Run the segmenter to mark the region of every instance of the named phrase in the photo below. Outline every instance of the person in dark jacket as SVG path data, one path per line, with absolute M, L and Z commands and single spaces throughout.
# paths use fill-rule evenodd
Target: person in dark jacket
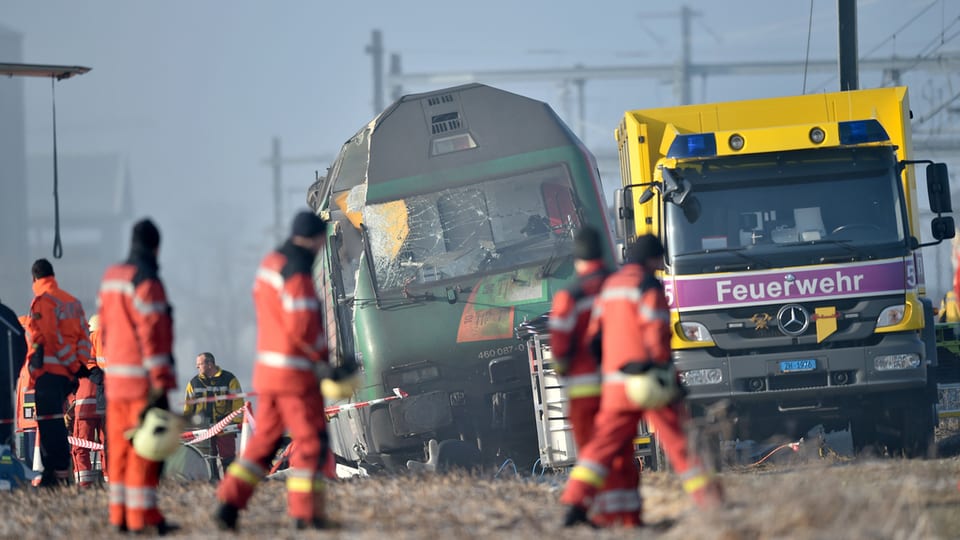
M 208 427 L 215 425 L 231 413 L 243 407 L 243 399 L 239 398 L 230 399 L 222 396 L 241 394 L 242 390 L 240 383 L 234 374 L 219 367 L 213 354 L 209 352 L 203 352 L 196 357 L 196 365 L 199 374 L 191 379 L 186 388 L 186 397 L 183 413 L 197 425 Z M 215 437 L 209 449 L 212 456 L 220 458 L 222 468 L 225 472 L 236 456 L 236 433 L 222 433 Z M 242 420 L 242 415 L 237 415 L 232 422 L 239 425 Z

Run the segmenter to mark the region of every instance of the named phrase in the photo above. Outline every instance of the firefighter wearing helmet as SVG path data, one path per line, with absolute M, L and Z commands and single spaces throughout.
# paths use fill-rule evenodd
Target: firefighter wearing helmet
M 601 355 L 602 388 L 600 408 L 595 420 L 593 436 L 581 451 L 560 499 L 567 509 L 563 521 L 565 527 L 590 522 L 588 510 L 609 478 L 628 482 L 631 490 L 638 491 L 640 476 L 637 464 L 633 458 L 633 442 L 639 421 L 645 418 L 653 427 L 674 469 L 681 477 L 684 489 L 700 507 L 711 508 L 721 505 L 722 497 L 718 481 L 708 474 L 696 456 L 689 453 L 682 425 L 685 409 L 676 375 L 672 368 L 670 314 L 662 283 L 654 275 L 663 265 L 664 248 L 656 236 L 644 235 L 628 248 L 625 265 L 606 280 L 594 305 L 589 334 L 599 336 Z M 641 504 L 629 524 L 642 525 Z

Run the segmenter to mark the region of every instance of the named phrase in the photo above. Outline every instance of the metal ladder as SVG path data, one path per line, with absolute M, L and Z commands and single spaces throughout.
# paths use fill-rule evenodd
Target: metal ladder
M 533 334 L 527 341 L 527 349 L 530 362 L 530 370 L 541 465 L 548 468 L 559 468 L 573 465 L 576 461 L 576 447 L 566 408 L 568 399 L 564 382 L 553 366 L 548 335 Z

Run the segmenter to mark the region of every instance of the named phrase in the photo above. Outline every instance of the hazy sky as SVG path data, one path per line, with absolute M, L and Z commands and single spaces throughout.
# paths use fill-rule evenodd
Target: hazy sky
M 269 156 L 272 136 L 281 136 L 285 154 L 293 156 L 334 155 L 341 143 L 373 117 L 372 64 L 364 50 L 374 29 L 382 30 L 386 52 L 401 54 L 405 73 L 585 66 L 670 64 L 681 55 L 679 2 L 602 1 L 589 3 L 563 0 L 456 2 L 374 0 L 363 2 L 289 1 L 152 1 L 0 0 L 0 26 L 23 34 L 23 62 L 90 66 L 92 72 L 57 84 L 58 132 L 60 154 L 119 153 L 129 160 L 133 180 L 135 214 L 155 217 L 165 235 L 161 263 L 176 306 L 198 310 L 196 298 L 214 291 L 241 296 L 230 309 L 249 310 L 249 290 L 256 263 L 272 242 L 271 170 L 262 161 Z M 698 15 L 693 21 L 692 56 L 694 62 L 730 62 L 746 60 L 803 60 L 809 43 L 810 59 L 835 60 L 837 52 L 836 0 L 818 0 L 810 1 L 728 0 L 688 0 Z M 877 0 L 858 2 L 860 54 L 872 57 L 911 56 L 960 50 L 960 2 L 945 0 Z M 674 105 L 670 81 L 632 80 L 587 82 L 587 143 L 597 153 L 614 153 L 612 133 L 625 109 Z M 737 99 L 802 93 L 803 71 L 787 76 L 720 77 L 694 83 L 693 101 Z M 26 79 L 27 150 L 29 155 L 50 153 L 49 81 Z M 922 115 L 957 92 L 948 74 L 908 71 L 914 111 Z M 316 169 L 324 170 L 326 163 L 284 168 L 288 212 L 301 201 Z M 550 103 L 563 115 L 560 83 L 494 84 Z M 806 92 L 838 90 L 836 76 L 822 73 L 807 75 Z M 194 351 L 178 350 L 182 375 L 190 374 Z M 861 88 L 880 85 L 879 72 L 861 72 Z M 252 342 L 247 334 L 238 337 L 251 355 Z M 620 179 L 608 174 L 604 184 L 612 188 Z M 924 127 L 947 126 L 947 116 Z M 178 327 L 178 334 L 190 337 L 194 329 Z M 210 318 L 224 307 L 210 306 Z M 410 93 L 434 88 L 407 88 Z

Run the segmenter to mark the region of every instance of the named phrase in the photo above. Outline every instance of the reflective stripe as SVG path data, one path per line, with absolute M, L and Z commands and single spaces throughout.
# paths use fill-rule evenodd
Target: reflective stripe
M 597 488 L 601 488 L 605 482 L 606 470 L 601 474 L 586 464 L 582 464 L 578 463 L 572 470 L 570 474 L 570 479 L 579 481 L 588 484 Z
M 594 302 L 594 296 L 588 296 L 577 301 L 573 311 L 567 317 L 554 319 L 555 318 L 548 319 L 548 328 L 552 330 L 568 331 L 574 328 L 579 317 L 582 313 L 592 310 Z
M 596 494 L 592 507 L 593 512 L 598 513 L 610 513 L 639 511 L 642 507 L 642 500 L 637 489 L 617 489 L 615 490 L 604 490 Z
M 70 347 L 69 345 L 65 345 L 64 347 L 55 353 L 58 358 L 62 358 L 70 351 Z
M 291 469 L 287 471 L 286 486 L 288 492 L 306 493 L 310 493 L 314 491 L 315 475 L 314 471 L 303 469 Z
M 639 301 L 642 295 L 640 290 L 635 287 L 611 287 L 607 288 L 604 288 L 601 293 L 601 298 L 608 300 L 612 299 L 617 300 L 622 300 Z
M 157 508 L 157 489 L 153 487 L 128 487 L 126 488 L 125 505 L 128 509 L 142 509 L 147 510 Z
M 256 275 L 256 280 L 262 280 L 275 289 L 279 290 L 282 289 L 284 281 L 280 273 L 264 268 L 259 268 Z
M 642 304 L 639 308 L 638 312 L 641 317 L 647 320 L 654 320 L 669 321 L 669 310 L 656 309 Z
M 151 302 L 145 302 L 135 296 L 132 303 L 134 308 L 143 315 L 148 315 L 156 313 L 166 313 L 168 310 L 168 305 L 165 301 Z
M 595 372 L 565 377 L 567 388 L 568 397 L 572 399 L 575 398 L 592 397 L 599 396 L 602 388 L 601 383 L 601 374 Z
M 95 405 L 97 401 L 96 398 L 81 398 L 83 399 L 79 399 L 75 400 L 74 404 L 79 406 L 80 405 L 88 405 L 93 404 Z
M 155 355 L 149 356 L 143 359 L 143 365 L 145 369 L 153 369 L 161 367 L 167 367 L 172 365 L 170 361 L 170 356 L 165 354 L 163 355 Z
M 109 494 L 108 496 L 109 504 L 116 504 L 123 505 L 125 501 L 125 485 L 113 482 L 109 482 Z
M 284 293 L 281 297 L 282 306 L 284 310 L 288 312 L 305 311 L 316 311 L 319 307 L 317 299 L 308 297 L 294 298 Z
M 314 367 L 314 362 L 304 357 L 289 355 L 273 352 L 262 351 L 258 353 L 256 361 L 270 367 L 283 368 L 287 368 L 306 371 L 313 371 Z
M 568 387 L 568 397 L 571 399 L 600 396 L 602 392 L 602 385 L 598 382 L 594 384 L 576 385 Z
M 82 339 L 77 342 L 77 346 L 80 347 L 84 347 L 88 349 L 92 348 L 92 343 L 86 339 Z
M 683 490 L 688 493 L 691 493 L 703 488 L 708 485 L 711 481 L 710 477 L 705 474 L 701 474 L 688 479 L 687 479 L 682 482 Z
M 605 384 L 611 383 L 614 384 L 624 384 L 630 375 L 624 373 L 619 371 L 608 373 L 602 374 L 602 383 Z
M 108 365 L 104 368 L 107 375 L 115 376 L 134 377 L 146 377 L 148 373 L 145 367 L 140 366 L 118 365 Z
M 596 372 L 592 373 L 566 376 L 564 379 L 568 386 L 594 384 L 600 384 L 601 380 L 601 374 Z
M 61 360 L 55 357 L 49 356 L 44 356 L 43 361 L 44 365 L 48 365 L 69 366 L 71 362 L 71 359 Z
M 256 486 L 262 479 L 265 475 L 264 470 L 258 465 L 248 460 L 241 458 L 237 458 L 228 468 L 227 474 L 235 477 L 239 480 L 252 486 Z
M 127 295 L 132 296 L 135 290 L 133 285 L 131 282 L 124 280 L 106 280 L 102 282 L 100 289 L 101 292 L 118 292 Z

